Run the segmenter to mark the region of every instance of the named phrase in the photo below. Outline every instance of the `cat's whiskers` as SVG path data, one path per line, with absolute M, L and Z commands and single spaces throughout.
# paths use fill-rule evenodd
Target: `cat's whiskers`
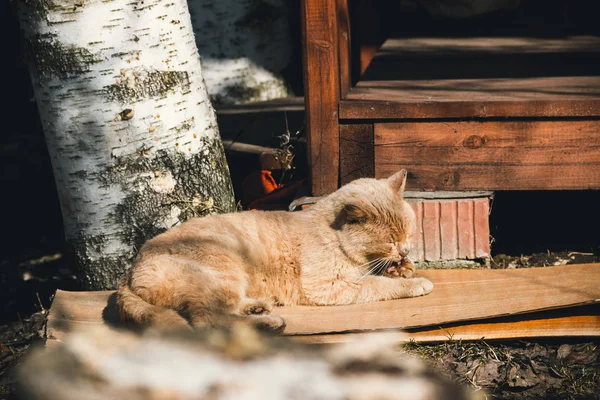
M 355 283 L 358 283 L 364 278 L 368 275 L 377 270 L 383 265 L 385 265 L 385 259 L 381 258 L 379 258 L 373 261 L 375 264 L 362 275 L 362 277 Z M 365 264 L 366 265 L 370 263 Z

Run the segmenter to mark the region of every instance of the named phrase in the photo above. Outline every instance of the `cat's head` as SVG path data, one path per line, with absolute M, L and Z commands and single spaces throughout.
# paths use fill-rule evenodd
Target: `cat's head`
M 337 233 L 343 252 L 354 261 L 361 264 L 372 262 L 365 267 L 375 268 L 374 273 L 382 272 L 376 266 L 375 260 L 384 259 L 392 262 L 399 263 L 409 254 L 412 246 L 412 237 L 416 229 L 416 218 L 412 207 L 404 200 L 403 195 L 406 183 L 407 173 L 404 169 L 388 178 L 384 179 L 358 179 L 344 186 L 330 196 L 334 215 L 334 220 L 331 226 Z M 379 263 L 382 269 L 385 264 Z

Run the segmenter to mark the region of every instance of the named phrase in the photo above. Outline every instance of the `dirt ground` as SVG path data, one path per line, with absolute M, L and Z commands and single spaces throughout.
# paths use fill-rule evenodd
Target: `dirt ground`
M 543 340 L 499 342 L 475 341 L 470 342 L 450 341 L 440 344 L 423 344 L 411 343 L 405 346 L 406 350 L 423 358 L 442 374 L 471 387 L 475 390 L 483 390 L 489 398 L 500 399 L 600 399 L 600 340 L 553 339 Z M 4 304 L 10 306 L 13 313 L 12 317 L 4 314 L 4 319 L 0 321 L 0 399 L 15 399 L 15 368 L 33 346 L 43 345 L 43 329 L 53 290 L 58 287 L 65 288 L 73 287 L 74 280 L 59 252 L 22 262 L 17 269 L 19 274 L 8 277 L 2 274 L 0 282 L 7 284 L 7 279 L 12 278 L 14 290 L 2 291 Z M 592 253 L 572 252 L 565 251 L 558 253 L 549 252 L 518 256 L 498 255 L 493 258 L 490 264 L 492 268 L 518 268 L 600 262 L 600 256 Z

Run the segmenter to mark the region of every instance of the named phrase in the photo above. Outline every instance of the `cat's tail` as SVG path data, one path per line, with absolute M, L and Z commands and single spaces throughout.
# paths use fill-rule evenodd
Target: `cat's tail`
M 139 327 L 147 327 L 151 326 L 161 330 L 190 330 L 192 329 L 187 320 L 180 315 L 174 310 L 157 306 L 147 302 L 133 291 L 129 284 L 128 279 L 124 279 L 117 291 L 117 305 L 121 319 L 125 322 L 134 324 Z

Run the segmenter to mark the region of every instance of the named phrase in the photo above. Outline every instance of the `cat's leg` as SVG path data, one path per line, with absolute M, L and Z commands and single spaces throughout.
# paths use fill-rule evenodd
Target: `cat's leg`
M 228 326 L 234 323 L 243 323 L 251 325 L 260 330 L 276 333 L 282 332 L 285 328 L 286 324 L 283 318 L 264 314 L 241 315 L 235 314 L 216 314 L 206 315 L 194 314 L 190 319 L 192 326 L 196 329 L 202 329 L 208 327 Z
M 433 288 L 433 284 L 427 279 L 420 277 L 408 279 L 392 279 L 382 276 L 368 275 L 358 280 L 340 276 L 319 279 L 312 281 L 310 286 L 305 283 L 304 288 L 309 304 L 316 305 L 339 305 L 374 302 L 378 301 L 421 296 L 430 293 Z
M 386 277 L 374 276 L 367 276 L 360 282 L 360 286 L 357 290 L 357 294 L 354 303 L 365 303 L 386 300 L 414 297 L 425 295 L 429 293 L 433 290 L 433 283 L 425 278 L 420 277 L 408 279 L 390 279 Z

